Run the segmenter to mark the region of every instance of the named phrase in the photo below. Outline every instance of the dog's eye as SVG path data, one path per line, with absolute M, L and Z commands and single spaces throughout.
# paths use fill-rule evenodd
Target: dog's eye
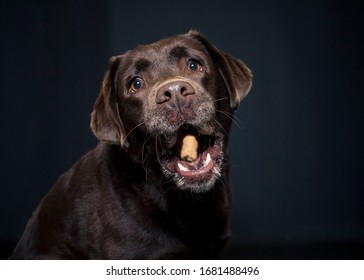
M 189 70 L 194 71 L 201 72 L 203 69 L 202 65 L 198 62 L 194 60 L 190 60 L 188 63 L 188 66 Z
M 142 79 L 140 78 L 136 78 L 134 79 L 133 79 L 130 85 L 129 91 L 132 93 L 134 93 L 140 90 L 142 87 L 144 83 Z

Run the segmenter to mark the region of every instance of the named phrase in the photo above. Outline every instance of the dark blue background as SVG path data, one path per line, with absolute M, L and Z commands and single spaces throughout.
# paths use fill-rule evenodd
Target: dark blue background
M 200 30 L 218 47 L 245 61 L 254 73 L 253 90 L 242 103 L 231 136 L 232 181 L 233 191 L 232 242 L 222 257 L 268 259 L 364 258 L 364 205 L 363 154 L 364 136 L 363 59 L 364 13 L 363 4 L 352 4 L 348 1 L 262 1 L 116 1 L 64 1 L 9 1 L 1 4 L 0 15 L 1 94 L 0 143 L 0 258 L 8 258 L 33 210 L 61 173 L 68 169 L 79 157 L 95 145 L 96 141 L 89 128 L 89 117 L 110 56 L 122 53 L 138 44 L 150 43 L 167 36 L 186 32 L 191 28 Z

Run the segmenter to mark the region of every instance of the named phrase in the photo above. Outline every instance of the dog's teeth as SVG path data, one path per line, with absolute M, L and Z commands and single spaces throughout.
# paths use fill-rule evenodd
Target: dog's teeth
M 206 158 L 204 165 L 205 168 L 210 162 L 211 160 L 211 156 L 208 152 Z
M 188 168 L 185 167 L 181 164 L 179 163 L 177 164 L 179 169 L 182 171 L 189 171 Z

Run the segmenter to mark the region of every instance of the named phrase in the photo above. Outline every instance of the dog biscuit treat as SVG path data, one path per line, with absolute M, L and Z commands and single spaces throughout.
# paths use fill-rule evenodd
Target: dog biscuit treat
M 188 135 L 184 137 L 182 145 L 181 154 L 180 153 L 181 159 L 191 162 L 195 161 L 197 159 L 198 149 L 198 143 L 197 139 L 193 136 L 192 135 Z

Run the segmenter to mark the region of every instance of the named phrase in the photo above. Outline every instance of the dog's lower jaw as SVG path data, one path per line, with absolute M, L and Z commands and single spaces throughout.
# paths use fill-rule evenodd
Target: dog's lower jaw
M 198 181 L 194 182 L 190 181 L 176 173 L 172 173 L 168 170 L 164 168 L 163 169 L 164 175 L 168 178 L 172 178 L 172 179 L 176 185 L 179 190 L 188 191 L 192 193 L 204 193 L 210 191 L 214 187 L 216 183 L 221 177 L 221 168 L 217 166 L 214 166 L 212 170 L 209 172 L 213 173 L 208 180 L 199 182 Z
M 202 170 L 182 171 L 178 169 L 182 168 L 188 170 L 188 163 L 184 163 L 187 167 L 182 166 L 181 161 L 177 159 L 166 161 L 168 160 L 161 161 L 161 166 L 163 173 L 167 180 L 173 181 L 176 186 L 178 190 L 186 191 L 190 191 L 192 193 L 202 193 L 207 192 L 214 188 L 218 180 L 222 180 L 223 168 L 224 168 L 223 163 L 224 153 L 222 149 L 222 143 L 219 144 L 219 153 L 211 155 L 206 150 L 207 156 L 200 155 L 200 161 L 205 162 L 210 161 L 209 165 L 212 165 L 212 167 L 202 167 Z M 193 175 L 187 175 L 190 171 Z

